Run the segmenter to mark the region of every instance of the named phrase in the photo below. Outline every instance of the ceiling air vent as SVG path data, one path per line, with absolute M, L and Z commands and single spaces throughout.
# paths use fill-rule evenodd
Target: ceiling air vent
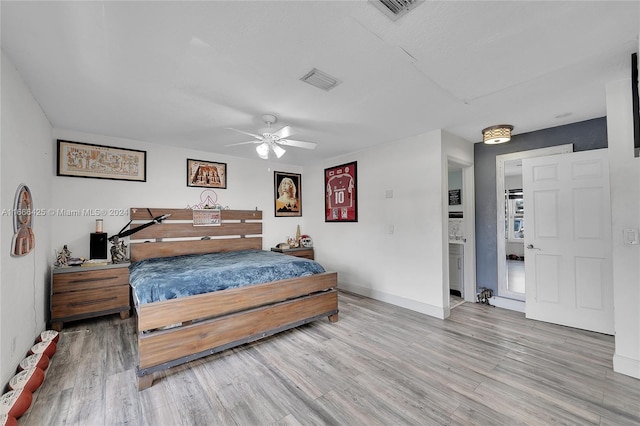
M 328 91 L 340 84 L 340 81 L 333 77 L 315 68 L 300 79 L 303 81 L 314 86 L 324 90 Z
M 394 21 L 400 18 L 420 4 L 424 2 L 424 0 L 369 0 L 374 5 L 392 20 Z

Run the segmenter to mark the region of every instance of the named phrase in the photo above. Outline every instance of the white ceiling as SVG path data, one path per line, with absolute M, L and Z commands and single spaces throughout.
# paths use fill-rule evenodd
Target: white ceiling
M 630 54 L 638 50 L 638 1 L 533 1 L 427 1 L 394 23 L 367 1 L 276 1 L 0 2 L 2 50 L 14 63 L 54 127 L 184 147 L 242 157 L 257 157 L 253 145 L 225 146 L 251 138 L 224 128 L 233 127 L 254 133 L 264 126 L 260 115 L 271 112 L 280 118 L 274 127 L 293 126 L 296 139 L 319 143 L 315 151 L 290 148 L 280 162 L 303 164 L 442 128 L 471 142 L 480 142 L 483 127 L 504 123 L 513 124 L 515 134 L 605 116 L 605 83 L 630 76 Z M 300 81 L 301 77 L 315 67 L 336 77 L 343 82 L 328 93 Z

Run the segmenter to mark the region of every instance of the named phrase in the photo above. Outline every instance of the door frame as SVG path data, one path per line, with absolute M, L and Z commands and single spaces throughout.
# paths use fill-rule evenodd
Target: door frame
M 444 296 L 445 318 L 449 316 L 450 308 L 449 296 L 450 292 L 449 277 L 449 264 L 448 211 L 448 174 L 450 165 L 454 165 L 462 169 L 462 189 L 461 193 L 463 209 L 463 223 L 465 235 L 465 239 L 463 243 L 463 278 L 464 300 L 470 302 L 475 302 L 476 290 L 475 217 L 475 205 L 474 168 L 473 163 L 448 155 L 447 158 L 447 179 L 446 186 L 447 190 L 443 192 L 445 217 L 443 221 L 443 245 L 444 249 L 443 262 L 444 266 L 443 271 L 445 277 L 444 284 Z
M 518 293 L 507 290 L 507 266 L 506 255 L 505 232 L 506 223 L 505 210 L 506 206 L 505 201 L 505 182 L 504 171 L 506 162 L 528 158 L 573 152 L 573 144 L 564 144 L 550 147 L 516 152 L 496 156 L 496 199 L 497 247 L 497 281 L 498 297 L 520 301 L 524 302 L 526 297 L 525 293 Z

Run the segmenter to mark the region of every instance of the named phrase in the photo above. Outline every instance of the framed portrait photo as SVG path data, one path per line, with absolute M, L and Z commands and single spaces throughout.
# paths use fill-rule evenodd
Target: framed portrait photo
M 357 162 L 351 162 L 345 164 L 325 169 L 324 173 L 325 193 L 325 222 L 357 222 L 358 217 L 357 206 Z
M 57 176 L 65 176 L 146 182 L 146 151 L 136 150 L 61 140 L 57 140 Z
M 275 217 L 297 217 L 302 216 L 302 195 L 301 174 L 274 171 L 274 191 Z
M 227 189 L 227 171 L 226 173 L 227 163 L 214 162 L 191 159 L 187 159 L 187 187 L 197 187 L 212 188 Z

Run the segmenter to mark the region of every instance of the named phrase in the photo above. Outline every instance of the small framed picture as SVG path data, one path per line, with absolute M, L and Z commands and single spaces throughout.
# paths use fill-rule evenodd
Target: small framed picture
M 227 189 L 227 175 L 226 171 L 227 165 L 226 163 L 214 162 L 191 159 L 187 159 L 187 187 L 197 187 L 212 188 Z
M 455 189 L 453 190 L 449 190 L 449 205 L 460 205 L 462 204 L 461 199 L 461 189 Z
M 324 177 L 325 189 L 325 222 L 357 222 L 358 218 L 357 205 L 357 162 L 351 162 L 345 164 L 325 169 Z
M 302 216 L 302 212 L 301 175 L 299 174 L 274 171 L 274 191 L 275 213 L 275 217 L 285 217 Z

